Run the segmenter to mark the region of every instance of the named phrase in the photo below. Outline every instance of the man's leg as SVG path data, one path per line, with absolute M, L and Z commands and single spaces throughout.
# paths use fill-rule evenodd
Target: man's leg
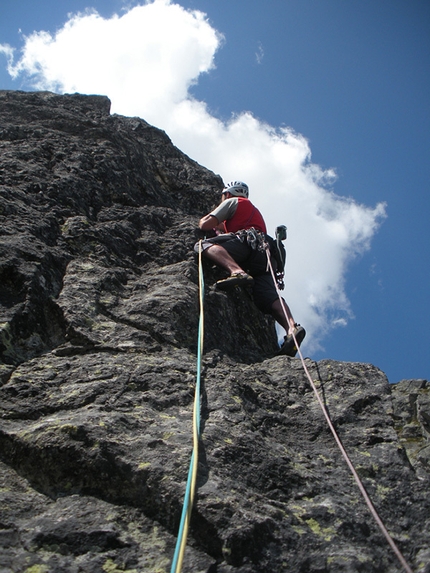
M 216 264 L 229 272 L 229 276 L 227 278 L 217 281 L 216 285 L 218 289 L 226 291 L 238 286 L 251 286 L 254 284 L 254 280 L 252 276 L 248 275 L 227 250 L 227 249 L 218 244 L 214 244 L 203 251 L 204 255 Z M 243 245 L 239 240 L 235 239 L 236 243 L 234 252 L 239 252 L 243 249 Z M 243 252 L 237 255 L 244 260 Z
M 250 271 L 255 280 L 254 291 L 254 299 L 259 309 L 263 312 L 271 315 L 282 327 L 288 335 L 293 331 L 295 322 L 290 309 L 284 299 L 280 299 L 279 294 L 272 276 L 270 272 L 266 271 L 267 261 L 266 253 L 258 253 L 258 256 L 253 259 Z
M 284 339 L 284 342 L 278 354 L 286 355 L 292 357 L 296 356 L 297 349 L 301 344 L 306 335 L 305 329 L 301 325 L 296 324 L 287 303 L 282 298 L 282 303 L 285 309 L 286 315 L 283 310 L 279 298 L 272 304 L 271 314 L 280 325 L 285 329 L 287 334 Z
M 205 256 L 214 262 L 214 263 L 228 271 L 231 274 L 246 274 L 244 270 L 240 267 L 226 249 L 225 249 L 220 245 L 214 244 L 203 251 L 204 256 Z
M 284 328 L 287 334 L 289 334 L 294 330 L 295 322 L 289 307 L 283 298 L 282 301 L 284 308 L 283 310 L 280 299 L 279 300 L 279 296 L 272 305 L 271 310 L 271 314 L 276 321 Z

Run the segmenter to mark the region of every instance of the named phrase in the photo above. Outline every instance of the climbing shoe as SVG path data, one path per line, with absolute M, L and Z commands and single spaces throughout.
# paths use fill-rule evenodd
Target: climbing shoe
M 245 273 L 234 273 L 227 278 L 217 281 L 216 285 L 217 289 L 225 291 L 229 290 L 237 286 L 252 286 L 254 283 L 254 279 L 249 275 Z
M 289 334 L 284 337 L 284 343 L 276 354 L 277 356 L 282 355 L 293 357 L 295 357 L 297 353 L 298 349 L 295 342 L 293 335 Z M 306 332 L 304 328 L 298 324 L 295 324 L 294 329 L 294 334 L 297 341 L 297 345 L 300 346 L 302 342 L 306 335 Z

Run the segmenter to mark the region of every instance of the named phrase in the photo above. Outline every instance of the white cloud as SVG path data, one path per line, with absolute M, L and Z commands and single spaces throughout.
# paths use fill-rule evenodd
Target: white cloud
M 115 15 L 109 19 L 103 18 L 94 11 L 72 15 L 66 24 L 54 36 L 47 32 L 35 32 L 26 38 L 22 55 L 16 65 L 9 65 L 9 71 L 14 78 L 21 74 L 30 76 L 31 85 L 35 88 L 66 92 L 97 93 L 107 94 L 112 99 L 114 111 L 128 115 L 141 114 L 163 116 L 175 104 L 186 98 L 189 86 L 196 81 L 200 73 L 209 71 L 213 64 L 213 56 L 222 38 L 207 22 L 201 12 L 188 12 L 178 5 L 172 4 L 167 0 L 157 0 L 153 3 L 134 7 L 121 17 Z
M 258 44 L 257 50 L 255 54 L 256 58 L 256 62 L 259 64 L 261 64 L 263 60 L 264 56 L 264 50 L 262 45 L 260 41 Z
M 352 313 L 344 288 L 347 267 L 351 260 L 369 248 L 371 239 L 385 215 L 385 207 L 381 204 L 371 208 L 338 196 L 328 188 L 337 179 L 333 170 L 324 170 L 311 162 L 311 153 L 307 139 L 288 128 L 277 129 L 258 120 L 247 111 L 224 122 L 211 115 L 204 102 L 193 99 L 189 93 L 190 86 L 197 82 L 200 74 L 209 72 L 214 66 L 214 58 L 223 41 L 223 36 L 211 26 L 203 13 L 187 10 L 167 0 L 156 1 L 132 8 L 123 15 L 106 19 L 94 12 L 76 14 L 54 35 L 44 32 L 36 32 L 26 38 L 21 57 L 14 65 L 11 46 L 0 47 L 9 60 L 8 70 L 13 77 L 27 76 L 32 88 L 63 92 L 97 93 L 109 96 L 112 102 L 112 111 L 124 115 L 136 115 L 165 130 L 179 148 L 205 166 L 222 175 L 224 181 L 243 179 L 249 184 L 252 198 L 264 214 L 270 231 L 280 224 L 288 226 L 287 250 L 288 254 L 286 297 L 296 319 L 307 328 L 306 351 L 316 350 L 329 329 L 344 325 Z
M 12 47 L 7 44 L 0 44 L 0 54 L 4 54 L 6 56 L 8 63 L 8 69 L 10 72 L 11 68 L 12 64 L 13 64 L 14 50 Z

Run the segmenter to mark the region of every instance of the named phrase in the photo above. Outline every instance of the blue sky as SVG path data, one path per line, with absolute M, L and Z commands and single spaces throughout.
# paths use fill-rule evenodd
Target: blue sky
M 422 0 L 234 0 L 158 0 L 159 10 L 134 12 L 133 43 L 128 46 L 126 14 L 140 2 L 104 1 L 3 0 L 0 9 L 0 89 L 52 88 L 60 92 L 103 93 L 113 100 L 113 111 L 126 115 L 137 115 L 165 130 L 182 150 L 227 180 L 241 178 L 249 183 L 252 197 L 269 220 L 269 228 L 282 222 L 289 228 L 286 296 L 298 321 L 310 332 L 303 351 L 314 359 L 328 358 L 371 363 L 382 369 L 392 383 L 404 378 L 429 378 L 430 311 L 428 302 L 430 233 L 428 224 L 430 180 L 430 2 Z M 104 49 L 107 58 L 93 64 L 104 71 L 90 81 L 83 73 L 88 54 L 105 45 L 101 24 L 110 22 L 114 41 Z M 95 27 L 87 38 L 82 30 L 83 16 L 74 20 L 68 34 L 57 35 L 72 16 L 88 8 L 96 9 L 101 18 L 84 20 Z M 33 32 L 50 32 L 52 42 L 46 42 L 48 59 L 28 39 Z M 152 46 L 163 55 L 152 72 L 147 42 L 153 29 Z M 149 89 L 144 80 L 152 76 L 160 91 L 147 95 Z M 12 47 L 15 79 L 6 70 Z M 43 72 L 35 77 L 28 62 L 36 62 Z M 123 74 L 127 81 L 128 95 L 118 90 Z

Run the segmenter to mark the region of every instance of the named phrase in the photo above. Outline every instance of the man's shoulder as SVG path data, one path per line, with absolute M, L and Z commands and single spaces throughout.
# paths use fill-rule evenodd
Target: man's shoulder
M 233 197 L 228 199 L 227 199 L 218 205 L 211 213 L 214 217 L 215 216 L 220 219 L 219 215 L 222 215 L 221 220 L 231 217 L 237 209 L 238 203 L 237 197 Z
M 227 199 L 224 201 L 223 201 L 222 205 L 237 205 L 239 202 L 239 198 L 237 197 L 232 197 L 228 199 Z

